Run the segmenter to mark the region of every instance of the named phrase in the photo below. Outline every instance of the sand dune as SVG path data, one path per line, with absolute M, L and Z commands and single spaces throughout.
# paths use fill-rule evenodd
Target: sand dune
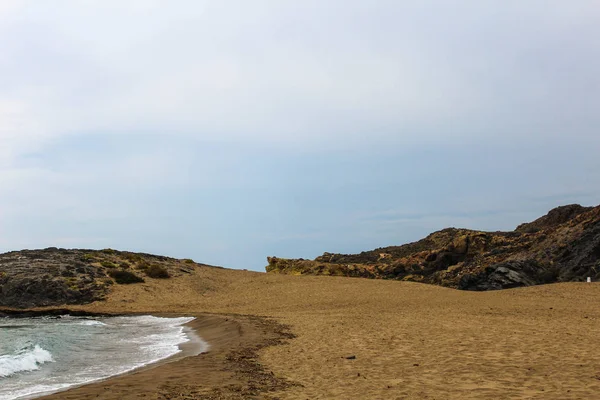
M 202 316 L 195 324 L 200 334 L 214 346 L 208 354 L 188 358 L 111 380 L 54 395 L 54 399 L 117 398 L 175 399 L 216 398 L 347 399 L 516 399 L 520 398 L 559 399 L 600 399 L 600 284 L 567 283 L 491 292 L 467 292 L 417 283 L 330 277 L 274 275 L 201 267 L 194 274 L 163 281 L 149 281 L 143 284 L 116 287 L 108 300 L 81 307 L 87 311 L 192 314 Z M 288 325 L 295 338 L 286 340 L 277 324 Z

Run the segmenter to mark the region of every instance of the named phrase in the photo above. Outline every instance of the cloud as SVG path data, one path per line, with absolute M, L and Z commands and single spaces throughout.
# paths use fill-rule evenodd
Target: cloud
M 582 35 L 595 33 L 599 17 L 592 3 L 582 2 L 575 6 L 555 1 L 551 7 L 536 4 L 454 2 L 452 6 L 440 2 L 404 3 L 381 1 L 317 2 L 262 1 L 252 2 L 136 2 L 64 2 L 62 7 L 46 4 L 16 9 L 15 22 L 4 28 L 3 37 L 19 37 L 19 41 L 3 41 L 0 45 L 3 55 L 0 71 L 16 78 L 3 84 L 4 102 L 20 103 L 28 119 L 47 132 L 44 136 L 96 131 L 111 133 L 159 131 L 205 138 L 291 143 L 295 146 L 335 141 L 362 142 L 366 131 L 373 140 L 415 142 L 471 137 L 516 138 L 523 134 L 540 137 L 561 135 L 573 118 L 598 123 L 590 107 L 598 96 L 588 92 L 585 99 L 577 93 L 598 80 L 595 73 L 600 57 L 578 40 Z M 567 57 L 554 56 L 566 52 Z
M 492 228 L 512 226 L 562 202 L 594 201 L 600 195 L 594 185 L 598 178 L 600 79 L 599 12 L 595 1 L 413 1 L 377 0 L 285 1 L 98 0 L 41 2 L 5 0 L 0 6 L 0 211 L 4 237 L 21 238 L 11 243 L 34 246 L 60 238 L 107 247 L 126 247 L 212 258 L 214 263 L 244 265 L 244 254 L 222 254 L 224 249 L 245 248 L 261 265 L 265 254 L 283 252 L 319 254 L 326 250 L 356 250 L 416 238 L 445 224 Z

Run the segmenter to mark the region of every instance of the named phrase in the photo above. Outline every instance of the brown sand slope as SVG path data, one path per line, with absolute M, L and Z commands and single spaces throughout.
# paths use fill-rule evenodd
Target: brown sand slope
M 112 399 L 124 398 L 169 399 L 213 398 L 354 399 L 370 398 L 377 399 L 473 399 L 490 398 L 591 399 L 600 397 L 600 284 L 567 283 L 491 292 L 467 292 L 417 283 L 332 277 L 275 275 L 201 267 L 192 274 L 164 281 L 150 280 L 143 284 L 116 287 L 108 300 L 80 307 L 89 311 L 246 314 L 271 317 L 278 322 L 289 325 L 297 337 L 286 344 L 265 347 L 260 338 L 275 337 L 273 326 L 248 317 L 222 316 L 203 317 L 199 322 L 199 333 L 215 345 L 209 354 L 189 358 L 105 382 L 73 390 L 53 397 L 73 399 L 89 398 Z M 245 360 L 257 368 L 254 372 L 235 371 Z M 260 349 L 258 361 L 244 355 L 243 349 Z M 240 352 L 233 359 L 228 347 Z

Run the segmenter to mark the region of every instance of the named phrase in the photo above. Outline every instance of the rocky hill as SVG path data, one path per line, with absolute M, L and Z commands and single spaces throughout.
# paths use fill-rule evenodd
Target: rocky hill
M 566 281 L 581 281 L 589 277 L 600 280 L 600 207 L 583 207 L 579 205 L 569 205 L 553 209 L 546 215 L 532 222 L 520 225 L 512 232 L 487 232 L 464 229 L 449 228 L 431 234 L 422 240 L 404 245 L 381 248 L 352 255 L 325 253 L 313 260 L 268 257 L 267 273 L 326 275 L 390 279 L 421 282 L 468 290 L 490 290 Z
M 140 253 L 124 252 L 110 249 L 100 250 L 73 250 L 54 248 L 41 250 L 24 250 L 0 254 L 0 307 L 24 308 L 70 304 L 83 304 L 103 299 L 113 284 L 141 283 L 146 279 L 166 279 L 184 274 L 192 273 L 193 269 L 200 265 L 191 260 L 180 260 L 166 257 Z

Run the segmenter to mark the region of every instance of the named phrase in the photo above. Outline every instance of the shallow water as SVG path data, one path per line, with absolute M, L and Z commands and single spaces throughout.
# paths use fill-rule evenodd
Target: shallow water
M 63 316 L 59 318 L 53 317 L 29 318 L 0 318 L 0 400 L 30 398 L 97 380 L 124 373 L 174 355 L 180 352 L 179 346 L 189 340 L 182 325 L 194 318 L 162 318 L 151 316 L 137 316 L 90 318 Z

